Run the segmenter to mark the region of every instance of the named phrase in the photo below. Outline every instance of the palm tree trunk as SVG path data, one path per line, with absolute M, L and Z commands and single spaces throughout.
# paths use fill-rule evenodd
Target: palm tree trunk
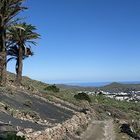
M 23 50 L 21 46 L 19 48 L 19 54 L 17 60 L 17 62 L 16 66 L 17 64 L 16 71 L 17 74 L 16 79 L 16 84 L 19 85 L 21 84 L 22 78 L 22 72 L 23 64 L 22 60 L 23 56 Z
M 0 27 L 0 84 L 1 86 L 5 86 L 6 84 L 6 56 L 5 41 L 5 33 L 4 29 Z

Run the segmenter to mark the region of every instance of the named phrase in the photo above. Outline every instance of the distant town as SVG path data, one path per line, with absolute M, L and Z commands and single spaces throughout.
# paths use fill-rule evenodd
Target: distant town
M 100 88 L 96 88 L 92 90 L 85 89 L 87 90 L 83 91 L 82 90 L 78 92 L 82 92 L 92 95 L 103 95 L 110 98 L 117 100 L 124 101 L 122 100 L 127 101 L 132 101 L 138 103 L 136 102 L 140 102 L 140 88 L 139 90 L 140 85 L 138 84 L 132 84 L 134 85 L 130 84 L 131 85 L 127 84 L 113 83 L 111 83 L 111 84 Z
M 101 90 L 97 92 L 93 91 L 85 91 L 83 92 L 88 94 L 95 95 L 103 95 L 110 98 L 122 101 L 124 100 L 130 102 L 128 101 L 140 102 L 140 91 L 132 91 L 132 93 L 119 92 L 115 93 L 107 92 Z M 77 92 L 80 93 L 84 91 L 79 91 L 81 92 Z

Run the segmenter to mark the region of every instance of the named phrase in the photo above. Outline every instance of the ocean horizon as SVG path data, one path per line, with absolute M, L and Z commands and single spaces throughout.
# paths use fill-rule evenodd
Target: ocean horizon
M 99 87 L 108 85 L 114 82 L 78 82 L 80 83 L 76 82 L 78 83 L 64 83 L 62 84 L 74 86 L 88 87 Z M 118 81 L 115 83 L 128 84 L 140 84 L 140 81 Z

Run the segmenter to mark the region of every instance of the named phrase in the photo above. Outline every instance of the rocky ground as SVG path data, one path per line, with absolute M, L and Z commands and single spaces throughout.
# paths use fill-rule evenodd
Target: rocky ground
M 88 124 L 89 116 L 83 113 L 80 113 L 76 107 L 74 110 L 74 107 L 68 108 L 68 104 L 65 105 L 63 101 L 62 103 L 64 104 L 49 102 L 47 99 L 40 96 L 31 94 L 27 92 L 22 91 L 12 92 L 1 92 L 0 95 L 0 137 L 1 139 L 6 137 L 6 134 L 10 132 L 15 133 L 19 136 L 25 136 L 27 140 L 46 140 L 46 139 L 50 140 L 62 138 L 66 133 L 69 134 L 73 135 L 80 126 L 83 125 Z
M 67 92 L 62 90 L 58 93 L 54 93 L 46 91 L 45 90 L 45 94 L 40 92 L 37 90 L 30 90 L 25 87 L 16 88 L 13 84 L 10 88 L 4 88 L 0 87 L 0 140 L 7 140 L 7 134 L 16 134 L 17 136 L 24 137 L 28 140 L 139 140 L 139 106 L 123 103 L 125 102 L 120 102 L 109 99 L 103 96 L 99 96 L 89 97 L 92 99 L 92 103 L 90 103 L 84 100 L 84 101 L 75 100 L 73 97 L 74 95 L 71 90 Z M 122 108 L 126 107 L 125 110 L 129 107 L 134 115 L 137 113 L 136 118 L 138 118 L 137 122 L 128 118 L 129 110 L 126 114 Z M 125 126 L 122 131 L 121 133 L 121 126 Z M 114 108 L 111 104 L 115 104 Z M 131 125 L 133 127 L 131 130 Z M 120 120 L 123 119 L 123 121 Z

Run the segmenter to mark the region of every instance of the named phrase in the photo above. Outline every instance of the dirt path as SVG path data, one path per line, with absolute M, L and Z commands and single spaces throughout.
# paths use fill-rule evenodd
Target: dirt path
M 102 140 L 115 140 L 115 134 L 114 127 L 113 120 L 109 120 L 105 121 L 105 126 L 104 131 L 105 133 L 104 134 L 105 138 Z
M 89 126 L 86 131 L 82 134 L 81 139 L 82 140 L 115 140 L 115 136 L 114 129 L 113 120 L 106 120 L 104 121 L 93 121 Z

